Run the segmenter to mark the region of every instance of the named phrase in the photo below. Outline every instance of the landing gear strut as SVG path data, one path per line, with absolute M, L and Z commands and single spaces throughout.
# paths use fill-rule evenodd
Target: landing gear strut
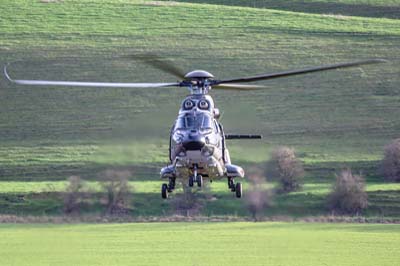
M 235 184 L 234 179 L 232 177 L 228 177 L 228 188 L 233 192 L 235 192 L 237 198 L 241 198 L 242 196 L 242 184 L 239 182 Z
M 163 199 L 164 199 L 168 198 L 168 194 L 172 192 L 175 188 L 175 179 L 174 177 L 170 177 L 169 179 L 169 183 L 167 185 L 166 183 L 162 184 L 161 191 L 161 195 Z
M 203 179 L 202 175 L 198 175 L 197 170 L 197 165 L 194 165 L 193 170 L 193 175 L 189 177 L 189 187 L 193 187 L 193 186 L 196 181 L 198 187 L 202 187 L 203 185 Z
M 175 178 L 169 178 L 168 191 L 168 192 L 172 192 L 175 188 Z
M 228 188 L 233 192 L 235 192 L 235 186 L 234 179 L 230 177 L 228 177 Z

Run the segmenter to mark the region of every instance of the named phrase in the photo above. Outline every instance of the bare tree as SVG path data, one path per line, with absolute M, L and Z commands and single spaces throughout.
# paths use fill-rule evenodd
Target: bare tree
M 78 176 L 70 176 L 68 180 L 68 184 L 64 196 L 64 213 L 69 214 L 78 214 L 87 196 L 87 194 L 86 189 L 84 183 L 80 177 Z
M 252 168 L 248 169 L 248 178 L 250 182 L 249 187 L 245 195 L 245 205 L 247 209 L 250 213 L 254 221 L 260 220 L 264 214 L 265 209 L 270 206 L 271 202 L 272 195 L 271 191 L 266 188 L 266 183 L 265 178 L 262 174 L 262 170 L 258 168 Z
M 384 176 L 385 180 L 393 182 L 399 182 L 400 180 L 400 139 L 395 139 L 397 140 L 394 140 L 384 148 L 384 157 L 381 164 L 381 171 Z
M 128 177 L 132 176 L 130 171 L 106 170 L 103 174 L 103 182 L 102 186 L 106 193 L 106 214 L 115 215 L 122 214 L 126 214 L 129 210 L 131 206 L 131 194 L 130 192 L 131 188 L 128 182 Z
M 336 175 L 336 181 L 328 198 L 328 206 L 332 211 L 336 211 L 340 213 L 357 214 L 368 206 L 367 194 L 365 191 L 365 187 L 364 178 L 360 175 L 353 175 L 350 169 L 345 169 L 338 175 Z
M 183 193 L 176 194 L 174 198 L 171 201 L 171 205 L 175 213 L 181 215 L 189 217 L 199 215 L 204 207 L 209 196 L 208 190 L 208 186 L 205 184 L 201 190 L 198 188 L 193 187 L 193 188 L 183 185 Z
M 303 166 L 300 160 L 296 157 L 295 150 L 292 148 L 287 147 L 279 147 L 274 150 L 271 155 L 271 158 L 267 165 L 267 174 L 279 180 L 281 186 L 280 189 L 281 192 L 286 193 L 300 189 L 302 185 L 304 171 Z

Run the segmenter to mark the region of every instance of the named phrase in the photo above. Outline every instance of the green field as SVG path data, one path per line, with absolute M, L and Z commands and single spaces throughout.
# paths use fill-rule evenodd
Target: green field
M 389 265 L 397 265 L 399 260 L 400 229 L 399 225 L 323 224 L 282 223 L 153 223 L 137 224 L 29 225 L 0 225 L 0 265 L 108 265 L 241 265 L 344 265 Z
M 345 61 L 379 58 L 387 59 L 390 63 L 275 80 L 264 84 L 272 89 L 248 93 L 220 91 L 211 92 L 223 114 L 222 122 L 227 132 L 264 134 L 263 141 L 233 141 L 229 143 L 232 161 L 247 169 L 264 166 L 273 147 L 284 145 L 295 147 L 306 168 L 305 185 L 303 191 L 274 197 L 274 204 L 265 210 L 266 217 L 294 217 L 325 216 L 330 214 L 326 207 L 326 198 L 336 173 L 345 166 L 366 176 L 369 208 L 361 215 L 372 218 L 400 219 L 400 184 L 383 182 L 377 170 L 386 144 L 399 136 L 400 62 L 400 4 L 398 0 L 286 1 L 194 1 L 186 2 L 130 0 L 88 1 L 35 1 L 18 0 L 0 2 L 0 65 L 10 62 L 9 71 L 12 77 L 22 79 L 44 79 L 135 82 L 153 82 L 176 81 L 173 77 L 126 57 L 131 54 L 154 53 L 170 58 L 184 70 L 205 69 L 222 79 Z M 69 176 L 78 175 L 87 181 L 95 199 L 102 196 L 99 182 L 102 171 L 110 169 L 131 171 L 133 217 L 146 216 L 167 216 L 174 213 L 171 201 L 160 201 L 159 169 L 167 163 L 168 133 L 177 113 L 180 102 L 187 92 L 181 89 L 159 89 L 151 90 L 131 89 L 33 88 L 10 85 L 3 76 L 0 80 L 0 215 L 61 215 L 63 208 L 62 194 Z M 212 184 L 202 195 L 210 196 L 200 214 L 207 216 L 219 215 L 244 217 L 248 215 L 244 201 L 233 198 L 222 181 Z M 94 203 L 86 209 L 90 213 L 102 213 L 102 207 Z M 275 187 L 275 180 L 268 180 L 268 187 Z

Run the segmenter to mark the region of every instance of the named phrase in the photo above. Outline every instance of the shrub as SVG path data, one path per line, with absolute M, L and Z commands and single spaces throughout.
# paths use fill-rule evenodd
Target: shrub
M 176 194 L 176 195 L 171 201 L 171 206 L 175 213 L 175 214 L 182 215 L 188 217 L 192 217 L 200 214 L 206 204 L 206 201 L 210 200 L 211 195 L 209 194 L 208 187 L 205 185 L 201 190 L 197 188 L 193 188 L 183 185 L 183 193 Z M 201 191 L 203 193 L 198 193 Z
M 381 171 L 384 176 L 385 180 L 393 182 L 399 182 L 400 180 L 400 139 L 396 139 L 386 146 L 385 145 L 384 152 L 384 156 L 383 160 L 381 164 Z
M 127 214 L 131 206 L 130 201 L 131 192 L 130 194 L 130 188 L 128 181 L 128 177 L 132 174 L 128 171 L 107 170 L 103 174 L 103 182 L 102 186 L 106 193 L 106 214 L 114 215 L 123 214 Z
M 256 169 L 256 170 L 249 169 L 248 174 L 248 178 L 250 182 L 249 187 L 245 194 L 245 205 L 247 209 L 250 213 L 254 221 L 257 221 L 261 219 L 263 215 L 265 210 L 271 203 L 271 194 L 269 190 L 267 190 L 266 185 L 265 179 L 262 175 L 260 170 Z
M 67 214 L 75 214 L 79 213 L 82 206 L 87 196 L 85 189 L 84 183 L 79 176 L 71 176 L 68 180 L 68 184 L 64 198 L 64 212 Z
M 302 185 L 302 177 L 304 173 L 303 165 L 300 160 L 296 157 L 294 149 L 287 147 L 279 147 L 272 152 L 270 161 L 268 163 L 267 168 L 267 172 L 270 176 L 279 180 L 281 186 L 280 189 L 281 192 L 286 193 L 300 189 Z
M 367 198 L 367 194 L 365 191 L 365 186 L 363 177 L 360 175 L 353 175 L 350 169 L 347 169 L 342 171 L 339 175 L 336 175 L 336 181 L 334 185 L 331 193 L 328 198 L 328 205 L 330 210 L 345 214 L 357 214 L 363 209 L 367 208 L 368 203 Z

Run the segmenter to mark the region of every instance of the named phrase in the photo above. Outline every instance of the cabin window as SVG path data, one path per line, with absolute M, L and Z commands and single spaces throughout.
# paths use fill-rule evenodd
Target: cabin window
M 214 128 L 215 132 L 218 132 L 219 134 L 219 128 L 218 123 L 215 119 L 214 121 Z
M 202 114 L 192 115 L 188 115 L 178 118 L 176 122 L 175 129 L 176 130 L 194 129 L 207 130 L 212 130 L 213 125 L 212 118 L 206 115 Z

